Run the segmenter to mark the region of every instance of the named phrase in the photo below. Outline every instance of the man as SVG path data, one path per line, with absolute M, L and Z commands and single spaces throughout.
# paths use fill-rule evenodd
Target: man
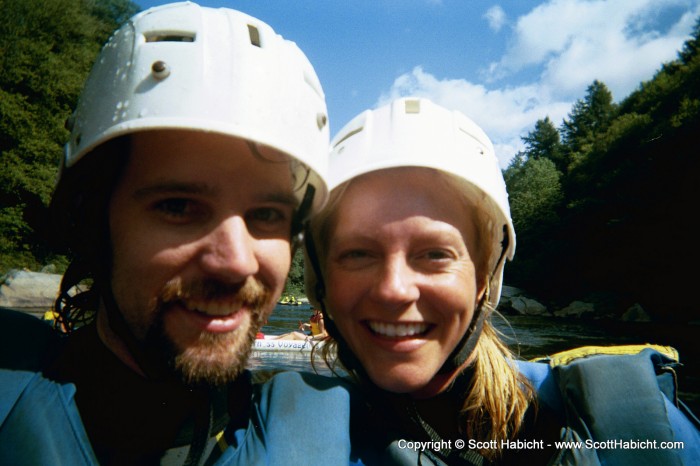
M 156 7 L 135 16 L 112 36 L 94 65 L 70 124 L 71 134 L 51 208 L 55 234 L 68 248 L 74 258 L 64 276 L 57 305 L 58 327 L 70 330 L 66 341 L 46 343 L 52 349 L 19 369 L 43 372 L 43 377 L 28 376 L 19 384 L 6 372 L 0 375 L 6 383 L 0 414 L 0 439 L 0 462 L 24 459 L 111 464 L 191 464 L 276 462 L 276 456 L 292 465 L 298 457 L 310 462 L 305 442 L 324 437 L 333 445 L 332 457 L 348 460 L 347 425 L 292 425 L 297 409 L 302 418 L 307 395 L 347 418 L 346 392 L 329 380 L 286 375 L 260 388 L 253 385 L 244 368 L 256 334 L 280 297 L 290 265 L 293 246 L 308 215 L 322 206 L 327 194 L 324 178 L 329 132 L 323 93 L 314 70 L 302 52 L 261 21 L 233 10 L 203 8 L 189 2 Z M 36 391 L 59 400 L 60 409 L 29 403 Z M 28 417 L 51 424 L 26 427 Z M 69 383 L 76 386 L 77 417 Z M 7 437 L 18 443 L 10 449 Z

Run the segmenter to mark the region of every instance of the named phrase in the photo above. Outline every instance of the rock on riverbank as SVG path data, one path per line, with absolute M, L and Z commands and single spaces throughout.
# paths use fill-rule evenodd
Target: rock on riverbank
M 574 301 L 565 307 L 550 311 L 545 305 L 525 295 L 523 291 L 517 288 L 507 286 L 503 286 L 501 298 L 498 308 L 504 314 L 513 314 L 537 316 L 552 316 L 558 318 L 606 319 L 619 320 L 629 322 L 648 322 L 652 320 L 651 316 L 643 308 L 640 304 L 635 304 L 619 314 L 612 313 L 601 309 L 595 302 Z
M 0 306 L 3 307 L 19 309 L 40 309 L 47 310 L 52 307 L 58 293 L 59 288 L 62 275 L 27 271 L 21 270 L 11 270 L 0 279 Z

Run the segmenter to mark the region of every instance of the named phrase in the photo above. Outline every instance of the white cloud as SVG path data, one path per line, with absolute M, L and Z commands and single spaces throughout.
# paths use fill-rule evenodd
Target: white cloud
M 506 13 L 499 5 L 495 5 L 487 10 L 484 16 L 488 23 L 490 28 L 491 29 L 496 32 L 500 31 L 506 22 Z
M 537 7 L 517 20 L 510 48 L 499 61 L 491 64 L 489 70 L 492 79 L 497 80 L 511 75 L 527 67 L 542 67 L 541 78 L 554 94 L 564 97 L 580 96 L 587 86 L 595 79 L 602 81 L 610 88 L 616 99 L 622 99 L 642 81 L 650 79 L 663 62 L 673 59 L 688 36 L 694 18 L 700 13 L 697 0 L 585 0 L 552 0 Z M 684 6 L 691 10 L 665 33 L 648 28 L 663 9 L 672 6 Z
M 515 153 L 523 148 L 521 138 L 533 129 L 536 121 L 548 115 L 557 126 L 570 111 L 574 101 L 584 97 L 586 88 L 596 79 L 606 84 L 617 101 L 623 99 L 643 81 L 650 79 L 663 63 L 674 59 L 691 31 L 700 10 L 700 0 L 553 0 L 544 3 L 518 19 L 508 49 L 500 60 L 489 65 L 489 86 L 460 79 L 439 79 L 419 66 L 397 78 L 389 90 L 381 95 L 378 105 L 397 97 L 411 95 L 426 97 L 446 107 L 460 110 L 477 122 L 491 138 L 502 166 L 506 166 Z M 663 31 L 650 28 L 662 9 L 670 6 L 683 6 L 688 12 Z M 519 70 L 534 67 L 537 71 L 535 81 L 517 81 Z M 499 13 L 492 6 L 490 20 L 498 24 Z

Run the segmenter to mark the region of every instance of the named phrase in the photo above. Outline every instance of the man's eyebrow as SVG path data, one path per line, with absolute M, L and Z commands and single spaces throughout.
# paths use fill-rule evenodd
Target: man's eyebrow
M 217 194 L 217 190 L 205 183 L 197 183 L 175 182 L 166 181 L 144 187 L 136 190 L 133 195 L 134 199 L 141 199 L 156 195 L 160 195 L 164 194 L 171 195 L 190 195 L 194 194 L 203 195 Z M 286 191 L 271 191 L 261 193 L 255 197 L 258 201 L 265 202 L 271 202 L 289 205 L 296 208 L 300 202 L 293 193 Z
M 299 202 L 298 198 L 293 194 L 289 192 L 279 191 L 262 194 L 259 198 L 261 201 L 278 203 L 285 204 L 289 205 L 295 208 L 298 206 Z
M 144 187 L 136 190 L 132 196 L 136 199 L 142 199 L 150 196 L 164 194 L 178 194 L 182 195 L 193 194 L 210 194 L 216 191 L 206 184 L 202 183 L 190 183 L 165 181 Z

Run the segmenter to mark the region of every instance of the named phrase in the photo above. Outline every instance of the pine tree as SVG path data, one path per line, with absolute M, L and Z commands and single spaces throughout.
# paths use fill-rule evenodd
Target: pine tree
M 526 147 L 525 153 L 529 159 L 534 159 L 547 158 L 554 162 L 558 170 L 563 172 L 565 168 L 564 163 L 564 152 L 559 131 L 548 116 L 545 119 L 536 121 L 535 129 L 522 139 Z
M 606 131 L 615 115 L 617 107 L 613 102 L 612 94 L 604 83 L 596 80 L 588 88 L 584 98 L 575 102 L 571 112 L 564 121 L 561 129 L 563 142 L 566 152 L 563 162 L 563 172 L 568 173 L 592 150 L 597 135 L 602 134 Z

